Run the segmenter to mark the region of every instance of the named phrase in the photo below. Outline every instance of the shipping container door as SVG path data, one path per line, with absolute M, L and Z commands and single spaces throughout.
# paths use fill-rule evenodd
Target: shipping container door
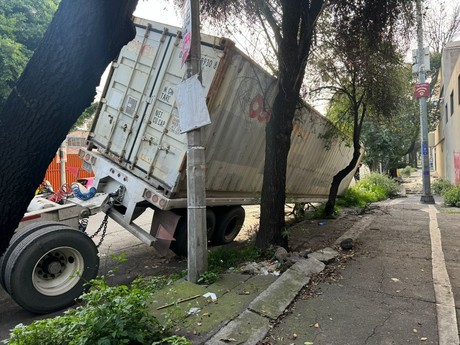
M 105 152 L 118 157 L 120 162 L 126 162 L 131 148 L 138 132 L 149 101 L 149 93 L 155 86 L 160 72 L 158 68 L 168 51 L 167 46 L 171 43 L 164 31 L 154 30 L 149 26 L 136 26 L 136 38 L 123 48 L 117 61 L 114 65 L 114 70 L 107 93 L 104 100 L 104 104 L 95 127 L 93 137 L 97 146 L 105 148 Z
M 171 51 L 171 58 L 162 65 L 160 77 L 159 87 L 154 90 L 147 109 L 148 119 L 145 120 L 129 157 L 134 166 L 134 170 L 155 184 L 155 181 L 166 189 L 172 192 L 176 190 L 185 160 L 187 141 L 186 134 L 180 134 L 178 110 L 175 102 L 174 91 L 175 86 L 185 79 L 186 67 L 181 61 L 181 44 L 168 46 Z M 222 53 L 222 49 L 211 44 L 202 42 L 201 51 L 202 79 L 204 94 L 207 94 L 218 66 Z

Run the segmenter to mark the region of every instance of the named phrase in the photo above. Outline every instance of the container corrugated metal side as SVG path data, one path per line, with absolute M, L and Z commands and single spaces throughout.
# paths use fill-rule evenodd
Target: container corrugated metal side
M 225 57 L 231 61 L 221 84 L 215 99 L 209 106 L 213 121 L 211 125 L 205 128 L 207 169 L 206 182 L 206 192 L 208 197 L 224 196 L 230 192 L 248 196 L 260 194 L 262 183 L 265 160 L 265 126 L 271 115 L 270 107 L 274 100 L 276 80 L 236 49 Z M 307 200 L 324 199 L 328 194 L 330 185 L 335 174 L 350 162 L 353 150 L 338 138 L 327 139 L 331 124 L 321 115 L 308 105 L 300 103 L 295 115 L 287 170 L 286 197 L 295 199 L 302 198 Z M 351 172 L 341 184 L 340 193 L 348 186 L 352 176 Z
M 137 30 L 136 38 L 123 48 L 117 61 L 113 66 L 111 77 L 102 100 L 103 104 L 91 131 L 89 141 L 102 153 L 170 198 L 183 198 L 186 194 L 185 164 L 187 135 L 180 133 L 178 114 L 174 96 L 174 87 L 184 79 L 186 67 L 181 67 L 181 43 L 177 36 L 177 28 L 136 18 L 135 23 Z M 213 36 L 201 35 L 203 87 L 207 100 L 212 123 L 203 129 L 203 139 L 206 150 L 206 193 L 208 198 L 257 198 L 261 190 L 263 176 L 265 143 L 265 127 L 271 116 L 271 107 L 276 91 L 276 80 L 235 47 L 231 41 Z M 327 141 L 319 136 L 325 133 L 328 121 L 310 107 L 306 105 L 296 112 L 287 172 L 287 197 L 312 199 L 326 196 L 333 176 L 348 163 L 353 152 L 338 139 Z M 351 173 L 342 185 L 347 186 L 352 177 Z
M 68 184 L 70 184 L 80 178 L 93 177 L 93 174 L 81 169 L 82 161 L 78 154 L 67 154 L 67 160 L 65 163 L 67 168 L 66 171 L 66 180 Z M 48 167 L 48 168 L 45 174 L 44 180 L 48 180 L 53 187 L 54 191 L 58 191 L 62 184 L 60 176 L 60 164 L 57 155 L 53 158 L 53 160 Z M 78 172 L 76 177 L 74 171 Z

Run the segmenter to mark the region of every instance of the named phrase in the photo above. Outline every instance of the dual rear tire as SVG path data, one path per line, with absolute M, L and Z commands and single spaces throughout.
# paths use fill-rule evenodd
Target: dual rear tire
M 211 244 L 220 245 L 231 243 L 236 238 L 240 231 L 244 222 L 245 216 L 245 209 L 241 206 L 228 206 L 222 207 L 207 208 L 206 213 L 207 235 L 207 239 Z M 186 210 L 179 213 L 182 217 L 179 221 L 174 234 L 175 240 L 171 242 L 170 248 L 177 256 L 187 256 L 188 249 L 187 238 L 187 217 Z
M 33 224 L 13 238 L 0 263 L 0 280 L 4 288 L 17 303 L 25 309 L 34 313 L 43 314 L 62 309 L 72 305 L 79 296 L 90 286 L 86 284 L 97 276 L 99 261 L 98 251 L 93 241 L 84 233 L 64 225 L 53 222 L 45 223 L 40 221 L 34 228 Z

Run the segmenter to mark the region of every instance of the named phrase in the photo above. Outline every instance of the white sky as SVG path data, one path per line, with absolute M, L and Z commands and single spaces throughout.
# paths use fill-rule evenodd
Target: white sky
M 155 21 L 163 23 L 181 27 L 181 20 L 180 15 L 175 13 L 174 7 L 170 1 L 164 0 L 139 0 L 136 10 L 133 15 Z

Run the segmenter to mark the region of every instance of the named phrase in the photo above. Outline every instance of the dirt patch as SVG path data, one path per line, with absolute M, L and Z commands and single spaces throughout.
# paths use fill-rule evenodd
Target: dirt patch
M 348 211 L 336 219 L 324 219 L 306 220 L 293 225 L 288 229 L 289 239 L 289 249 L 292 251 L 301 251 L 307 249 L 311 249 L 312 251 L 316 251 L 326 247 L 333 247 L 336 240 L 343 235 L 346 231 L 352 227 L 354 223 L 360 219 L 356 212 Z
M 323 219 L 305 220 L 295 223 L 293 215 L 288 214 L 293 210 L 289 205 L 286 209 L 286 218 L 289 243 L 289 250 L 298 252 L 303 250 L 310 249 L 314 251 L 328 247 L 333 247 L 335 241 L 345 233 L 353 224 L 361 219 L 363 215 L 359 215 L 357 210 L 351 209 L 345 209 L 341 211 L 341 215 L 335 219 Z M 244 208 L 246 209 L 246 219 L 241 232 L 235 240 L 235 245 L 243 245 L 254 240 L 258 229 L 259 219 L 259 206 L 249 206 Z

